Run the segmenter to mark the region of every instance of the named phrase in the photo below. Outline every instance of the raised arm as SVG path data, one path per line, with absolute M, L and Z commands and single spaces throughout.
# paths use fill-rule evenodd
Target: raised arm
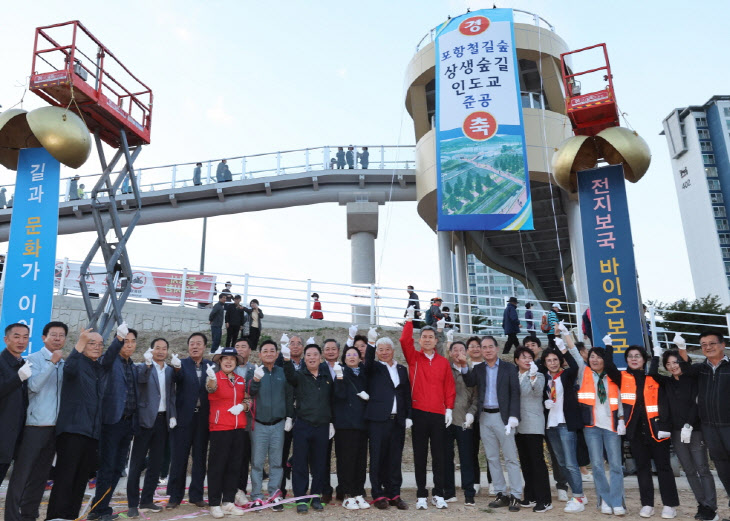
M 417 359 L 417 355 L 413 338 L 413 328 L 412 317 L 408 317 L 404 325 L 400 339 L 400 342 L 404 355 L 409 366 L 415 365 Z

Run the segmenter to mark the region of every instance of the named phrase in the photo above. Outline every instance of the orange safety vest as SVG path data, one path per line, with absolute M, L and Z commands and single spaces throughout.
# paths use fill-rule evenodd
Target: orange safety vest
M 652 436 L 657 442 L 668 441 L 670 438 L 660 439 L 657 436 L 656 420 L 659 415 L 659 383 L 651 376 L 647 375 L 645 378 L 644 388 L 643 392 L 645 409 L 650 429 Z M 636 382 L 635 377 L 626 371 L 622 371 L 621 400 L 624 410 L 624 418 L 626 418 L 626 426 L 628 427 L 631 422 L 637 395 Z
M 585 427 L 595 427 L 595 412 L 594 408 L 596 403 L 596 385 L 593 378 L 593 371 L 586 367 L 584 371 L 582 384 L 578 392 L 578 402 L 583 406 Z M 609 405 L 611 412 L 611 430 L 615 432 L 618 419 L 619 399 L 619 387 L 612 381 L 608 379 L 608 395 Z

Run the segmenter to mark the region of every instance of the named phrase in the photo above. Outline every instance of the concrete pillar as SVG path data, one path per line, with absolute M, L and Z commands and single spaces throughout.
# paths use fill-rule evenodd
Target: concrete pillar
M 456 270 L 456 291 L 458 294 L 460 331 L 469 335 L 472 331 L 471 324 L 468 277 L 467 270 L 467 258 L 463 232 L 459 232 L 458 239 L 454 242 L 455 251 L 454 262 Z
M 351 283 L 356 284 L 375 284 L 375 241 L 378 229 L 378 203 L 370 202 L 350 202 L 346 204 L 347 214 L 347 235 L 351 242 Z M 357 303 L 352 305 L 352 324 L 370 324 L 370 295 L 369 291 L 356 297 Z M 362 304 L 358 303 L 362 299 Z
M 573 282 L 576 300 L 587 305 L 589 301 L 587 277 L 585 266 L 582 226 L 579 205 L 578 201 L 570 199 L 564 195 L 564 203 L 568 220 L 568 224 L 574 281 Z
M 454 289 L 454 274 L 452 262 L 452 254 L 451 247 L 452 233 L 447 231 L 437 231 L 438 245 L 441 297 L 445 305 L 449 306 L 453 311 L 455 302 Z

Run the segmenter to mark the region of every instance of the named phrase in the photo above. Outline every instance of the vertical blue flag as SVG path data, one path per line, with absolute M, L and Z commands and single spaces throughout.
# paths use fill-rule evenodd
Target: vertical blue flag
M 2 329 L 13 323 L 25 323 L 30 329 L 30 340 L 26 355 L 40 350 L 43 346 L 41 338 L 43 326 L 51 320 L 54 283 L 56 246 L 57 239 L 60 163 L 43 148 L 21 149 L 19 157 L 7 259 L 3 275 L 5 282 L 0 323 Z

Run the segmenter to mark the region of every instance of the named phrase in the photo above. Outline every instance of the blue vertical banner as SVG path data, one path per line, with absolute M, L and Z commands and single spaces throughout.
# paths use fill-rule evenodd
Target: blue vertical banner
M 610 333 L 613 342 L 615 363 L 619 367 L 626 367 L 623 352 L 631 345 L 644 346 L 644 340 L 633 246 L 623 168 L 621 164 L 578 172 L 578 189 L 589 296 L 594 345 L 603 345 L 601 338 Z
M 0 323 L 2 330 L 9 324 L 21 322 L 30 327 L 30 340 L 26 354 L 36 352 L 44 346 L 41 339 L 43 326 L 50 321 L 52 309 L 58 224 L 58 210 L 60 175 L 60 163 L 43 148 L 20 149 L 9 240 L 8 253 L 3 275 L 5 282 Z
M 453 18 L 439 29 L 435 40 L 436 60 L 436 131 L 438 230 L 534 230 L 533 222 L 517 55 L 515 46 L 513 13 L 511 9 L 484 9 Z

